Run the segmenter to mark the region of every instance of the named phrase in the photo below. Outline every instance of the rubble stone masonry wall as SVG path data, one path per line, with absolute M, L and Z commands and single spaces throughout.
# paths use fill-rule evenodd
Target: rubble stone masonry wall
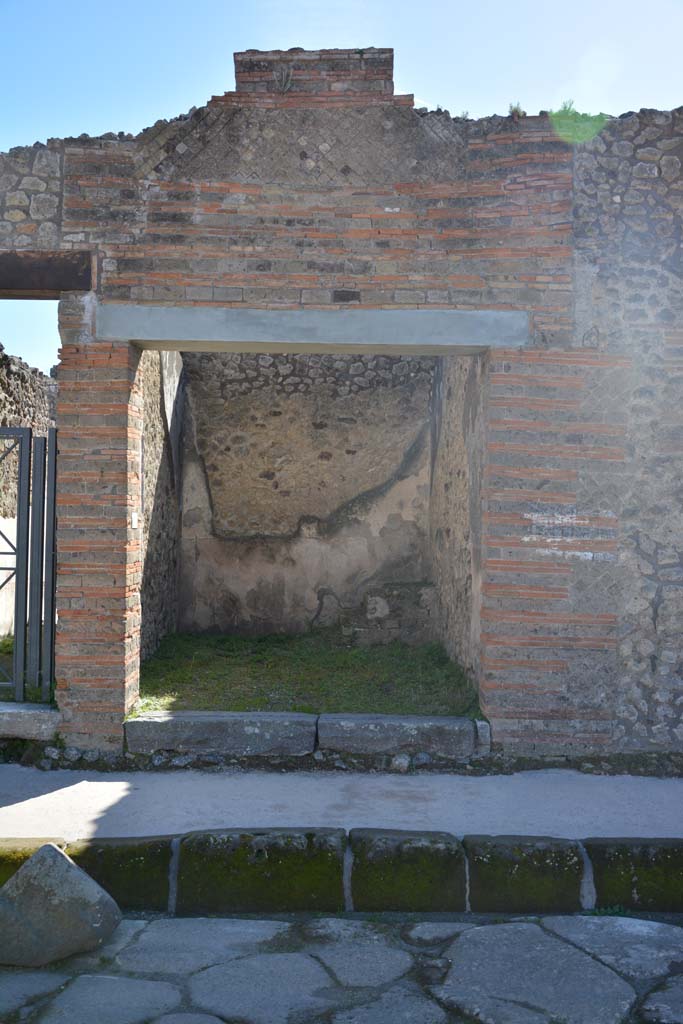
M 238 89 L 172 122 L 161 122 L 137 136 L 69 139 L 12 151 L 0 158 L 0 245 L 6 250 L 91 250 L 97 257 L 96 295 L 62 300 L 62 355 L 60 416 L 72 408 L 78 423 L 61 434 L 59 556 L 62 609 L 68 573 L 81 604 L 71 620 L 60 614 L 57 675 L 75 732 L 120 744 L 121 707 L 134 699 L 139 636 L 139 537 L 125 516 L 139 499 L 139 392 L 133 346 L 98 341 L 93 304 L 98 301 L 280 309 L 436 308 L 525 310 L 530 316 L 531 344 L 516 350 L 492 349 L 480 366 L 481 500 L 476 525 L 481 598 L 471 643 L 495 743 L 509 750 L 552 753 L 681 748 L 681 448 L 683 112 L 644 111 L 609 120 L 595 141 L 575 147 L 559 139 L 548 116 L 467 121 L 413 109 L 410 97 L 393 97 L 387 50 L 237 55 Z M 101 501 L 106 478 L 121 504 L 121 521 Z M 110 592 L 102 598 L 75 566 L 82 561 Z M 111 601 L 117 615 L 100 624 L 102 601 Z
M 178 609 L 177 595 L 179 532 L 180 517 L 177 474 L 174 470 L 169 429 L 164 405 L 161 357 L 157 352 L 144 352 L 140 360 L 139 369 L 143 399 L 142 462 L 143 496 L 142 504 L 143 516 L 141 606 L 141 656 L 143 660 L 155 651 L 161 639 L 176 628 Z
M 184 461 L 181 609 L 180 627 L 190 630 L 216 629 L 251 633 L 296 632 L 353 619 L 361 638 L 382 640 L 401 635 L 423 640 L 430 635 L 426 608 L 424 629 L 415 631 L 415 601 L 403 631 L 404 594 L 419 594 L 419 584 L 429 584 L 429 412 L 433 360 L 347 355 L 185 355 L 187 397 Z M 354 614 L 368 605 L 372 622 L 362 629 Z M 382 618 L 392 621 L 391 629 L 371 629 Z M 377 616 L 378 598 L 383 599 L 386 616 Z
M 43 434 L 54 424 L 55 382 L 39 371 L 28 366 L 24 361 L 5 352 L 4 347 L 0 343 L 0 427 L 31 427 L 37 434 Z M 16 516 L 16 488 L 17 460 L 11 453 L 0 464 L 0 517 L 12 518 Z

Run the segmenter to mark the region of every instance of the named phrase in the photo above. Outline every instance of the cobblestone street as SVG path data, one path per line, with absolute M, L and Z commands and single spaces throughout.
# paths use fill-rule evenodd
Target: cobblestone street
M 0 971 L 0 1020 L 5 1024 L 214 1024 L 324 1024 L 470 1024 L 619 1024 L 623 1022 L 683 1023 L 683 929 L 676 925 L 627 917 L 590 916 L 473 920 L 471 915 L 457 920 L 379 920 L 289 918 L 285 920 L 194 918 L 125 919 L 109 942 L 95 953 L 70 958 L 51 969 Z

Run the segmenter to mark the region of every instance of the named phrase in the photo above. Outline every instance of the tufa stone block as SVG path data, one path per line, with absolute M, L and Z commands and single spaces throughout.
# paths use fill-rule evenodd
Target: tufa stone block
M 347 836 L 342 829 L 296 829 L 236 830 L 194 833 L 183 839 L 180 848 L 177 905 L 180 915 L 306 911 L 338 912 L 344 909 L 343 882 L 343 862 Z
M 566 913 L 581 910 L 580 891 L 583 869 L 583 861 L 578 843 L 567 840 L 543 837 L 497 836 L 472 835 L 464 837 L 463 841 L 469 864 L 470 906 L 474 912 L 517 913 L 554 912 Z
M 464 851 L 459 841 L 450 834 L 442 832 L 419 832 L 372 829 L 356 829 L 349 832 L 353 858 L 351 881 L 353 906 L 356 911 L 445 912 L 465 910 L 466 873 Z
M 601 908 L 618 906 L 640 910 L 668 912 L 683 912 L 683 839 L 589 838 L 583 843 L 592 863 L 597 906 Z

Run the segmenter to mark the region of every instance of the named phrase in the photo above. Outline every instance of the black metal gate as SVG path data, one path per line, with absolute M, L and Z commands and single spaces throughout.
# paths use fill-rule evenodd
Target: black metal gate
M 10 460 L 16 464 L 16 475 L 6 471 L 0 478 L 5 485 L 16 491 L 16 538 L 0 528 L 0 592 L 13 580 L 15 585 L 13 648 L 10 668 L 0 660 L 0 698 L 13 694 L 15 701 L 34 700 L 51 701 L 54 671 L 55 597 L 55 567 L 56 429 L 49 429 L 47 437 L 33 437 L 31 429 L 0 427 L 0 468 L 9 469 Z

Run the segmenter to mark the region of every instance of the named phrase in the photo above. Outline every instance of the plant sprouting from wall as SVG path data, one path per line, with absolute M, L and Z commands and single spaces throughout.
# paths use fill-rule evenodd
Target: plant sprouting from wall
M 549 112 L 551 122 L 556 133 L 562 141 L 572 144 L 577 144 L 589 141 L 599 134 L 607 120 L 607 115 L 601 113 L 594 115 L 577 111 L 571 99 L 563 102 L 558 110 Z

